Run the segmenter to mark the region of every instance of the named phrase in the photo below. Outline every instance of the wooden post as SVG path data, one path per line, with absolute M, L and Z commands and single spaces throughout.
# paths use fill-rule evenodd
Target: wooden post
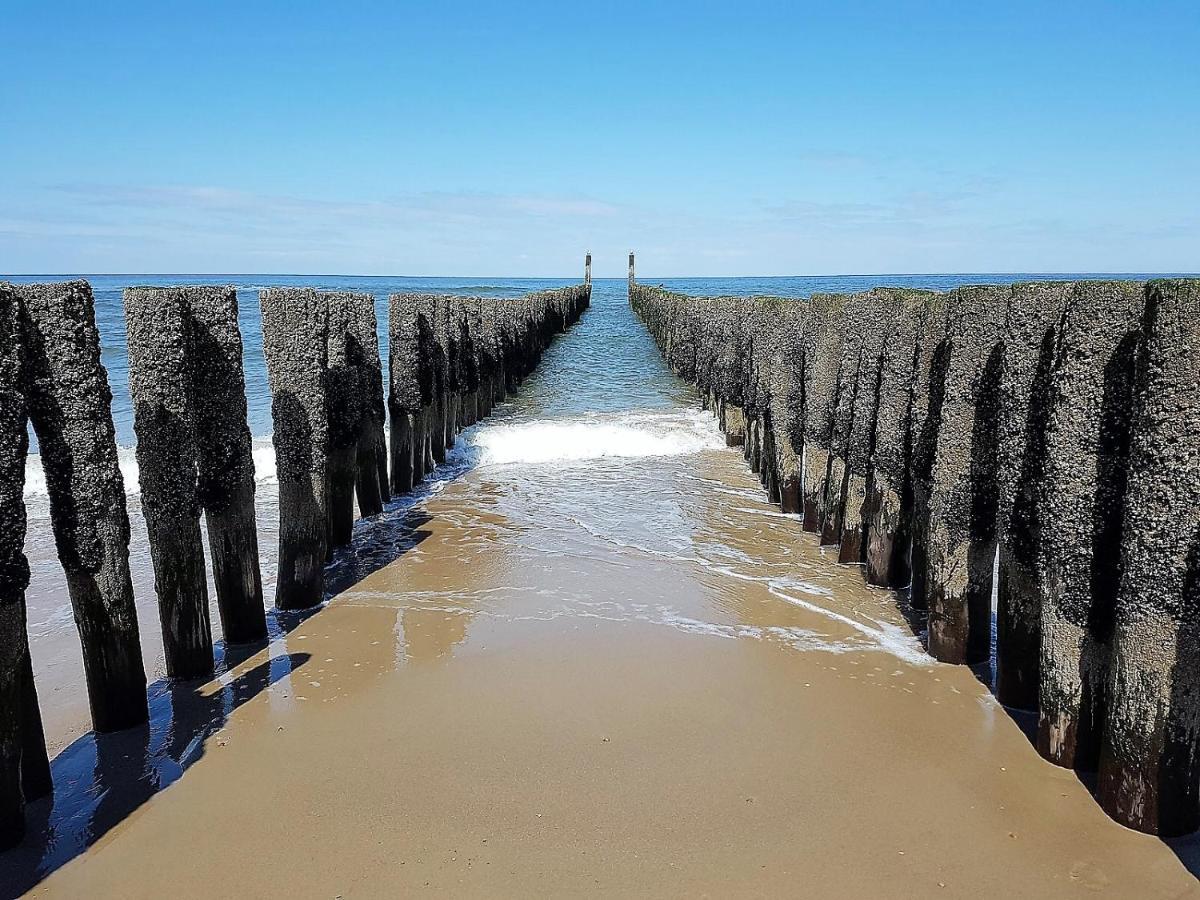
M 431 412 L 430 450 L 435 465 L 443 463 L 446 457 L 447 441 L 448 396 L 447 387 L 449 379 L 448 341 L 447 334 L 449 309 L 446 297 L 433 297 L 432 302 L 432 312 L 431 321 L 434 344 L 433 358 L 434 384 Z
M 424 456 L 424 418 L 422 413 L 423 401 L 418 371 L 421 348 L 419 307 L 415 295 L 392 294 L 389 299 L 389 394 L 388 401 L 391 426 L 391 482 L 393 494 L 410 492 L 422 475 Z
M 866 481 L 870 459 L 871 435 L 877 416 L 878 383 L 886 333 L 879 308 L 888 306 L 888 300 L 876 291 L 851 296 L 845 304 L 841 343 L 843 379 L 835 408 L 834 431 L 832 443 L 831 476 L 828 480 L 821 543 L 839 545 L 838 561 L 844 563 L 862 563 L 865 548 L 862 511 L 866 496 Z
M 479 348 L 480 408 L 481 417 L 489 415 L 500 398 L 501 382 L 500 341 L 497 304 L 501 302 L 494 298 L 481 298 L 479 305 L 480 309 L 480 332 L 477 342 Z
M 942 662 L 973 664 L 989 660 L 991 649 L 991 600 L 1000 495 L 997 447 L 999 441 L 1001 376 L 1003 363 L 1002 335 L 1010 290 L 1006 287 L 970 287 L 949 292 L 946 331 L 951 347 L 930 486 L 926 548 L 926 596 L 929 614 L 929 652 Z
M 134 405 L 141 498 L 155 577 L 168 677 L 184 679 L 205 677 L 213 673 L 214 663 L 204 558 L 196 490 L 197 455 L 190 398 L 191 381 L 186 304 L 179 293 L 130 288 L 123 295 L 128 337 L 130 389 Z
M 358 477 L 358 452 L 363 429 L 366 400 L 365 374 L 360 344 L 354 336 L 352 324 L 354 317 L 353 305 L 360 299 L 359 295 L 343 292 L 321 292 L 318 297 L 328 304 L 328 323 L 326 369 L 326 398 L 329 433 L 329 445 L 327 469 L 329 534 L 327 553 L 350 542 L 354 521 L 355 488 Z
M 921 416 L 917 399 L 921 373 L 920 359 L 927 339 L 926 326 L 930 306 L 936 302 L 933 294 L 927 292 L 886 289 L 880 293 L 891 301 L 886 305 L 891 320 L 880 322 L 887 332 L 879 375 L 877 409 L 872 453 L 867 481 L 866 517 L 865 578 L 871 584 L 902 589 L 910 583 L 909 554 L 912 541 L 914 445 Z
M 1054 341 L 1045 424 L 1044 453 L 1040 469 L 1032 466 L 1019 490 L 1013 518 L 1034 540 L 1031 585 L 1038 592 L 1032 605 L 1040 617 L 1040 666 L 1038 750 L 1046 759 L 1065 767 L 1094 772 L 1098 766 L 1107 706 L 1110 652 L 1124 537 L 1136 355 L 1141 342 L 1144 285 L 1128 282 L 1079 282 Z
M 145 722 L 148 716 L 145 679 L 128 557 L 129 528 L 124 485 L 118 463 L 107 374 L 102 363 L 91 288 L 86 282 L 15 286 L 21 310 L 28 407 L 46 477 L 55 540 L 80 634 L 93 726 L 99 732 L 118 730 Z
M 479 298 L 463 298 L 462 329 L 461 371 L 463 407 L 463 422 L 465 426 L 473 425 L 481 418 L 480 401 L 480 348 L 479 343 L 482 319 Z
M 25 612 L 25 593 L 29 579 L 29 568 L 23 549 L 26 530 L 26 516 L 23 495 L 26 459 L 28 448 L 26 404 L 22 384 L 21 360 L 23 356 L 17 298 L 7 285 L 0 284 L 0 850 L 19 844 L 25 833 L 25 794 L 22 784 L 25 679 L 28 651 Z
M 368 517 L 380 513 L 390 493 L 388 489 L 386 443 L 384 439 L 385 412 L 374 296 L 367 293 L 350 294 L 350 339 L 354 356 L 360 367 L 362 422 L 357 454 L 357 475 L 356 490 L 361 516 Z
M 271 289 L 260 292 L 264 348 L 272 397 L 276 462 L 279 485 L 279 560 L 275 603 L 278 608 L 294 610 L 315 606 L 322 601 L 327 547 L 327 476 L 329 437 L 327 379 L 329 304 L 312 289 Z
M 584 283 L 589 286 L 591 285 L 592 277 L 592 256 L 589 250 L 585 256 L 585 266 Z
M 810 310 L 804 337 L 804 450 L 802 484 L 803 500 L 803 529 L 812 532 L 820 532 L 826 516 L 826 503 L 833 462 L 832 452 L 836 411 L 846 377 L 843 372 L 841 324 L 845 299 L 841 294 L 815 294 L 809 300 Z
M 1100 763 L 1099 794 L 1102 807 L 1121 824 L 1165 837 L 1188 833 L 1200 826 L 1200 621 L 1200 393 L 1200 280 L 1152 281 L 1147 287 L 1143 327 L 1144 343 L 1138 363 L 1120 587 L 1117 597 L 1109 687 L 1109 705 Z
M 951 337 L 947 332 L 946 297 L 943 293 L 927 305 L 924 315 L 922 343 L 917 358 L 912 403 L 910 485 L 912 490 L 911 513 L 908 522 L 911 533 L 909 605 L 915 610 L 928 610 L 929 576 L 930 511 L 933 493 L 933 474 L 937 453 L 952 345 Z
M 1041 628 L 1040 593 L 1037 583 L 1041 576 L 1036 560 L 1039 526 L 1034 511 L 1036 484 L 1044 465 L 1050 382 L 1058 331 L 1075 286 L 1069 281 L 1013 284 L 1005 325 L 998 446 L 1000 493 L 997 529 L 999 549 L 997 586 L 996 697 L 1004 706 L 1032 710 L 1038 709 Z
M 237 291 L 231 287 L 168 288 L 184 297 L 189 324 L 192 416 L 197 454 L 197 496 L 205 514 L 216 597 L 225 641 L 232 644 L 259 643 L 267 638 L 255 513 L 255 471 L 248 418 Z

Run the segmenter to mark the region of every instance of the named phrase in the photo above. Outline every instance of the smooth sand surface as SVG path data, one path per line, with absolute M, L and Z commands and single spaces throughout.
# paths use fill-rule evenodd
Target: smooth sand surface
M 222 679 L 237 697 L 225 725 L 192 750 L 198 758 L 177 782 L 135 808 L 91 847 L 40 882 L 33 894 L 48 897 L 395 897 L 423 891 L 455 896 L 572 896 L 1066 897 L 1096 894 L 1126 898 L 1200 896 L 1196 881 L 1166 844 L 1111 823 L 1073 773 L 1048 765 L 969 669 L 927 663 L 903 648 L 916 646 L 890 593 L 865 589 L 856 570 L 836 566 L 792 520 L 772 513 L 736 453 L 720 451 L 697 456 L 697 488 L 685 488 L 695 547 L 720 539 L 723 554 L 645 553 L 625 544 L 604 552 L 503 514 L 480 473 L 471 473 L 429 501 L 418 544 Z M 240 676 L 290 654 L 296 668 L 263 689 L 236 694 Z M 783 569 L 805 572 L 813 607 L 781 597 L 779 582 L 752 574 Z M 883 645 L 862 644 L 864 623 Z

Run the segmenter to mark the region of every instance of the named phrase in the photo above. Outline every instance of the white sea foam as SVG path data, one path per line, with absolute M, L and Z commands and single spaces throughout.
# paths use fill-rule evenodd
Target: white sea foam
M 467 438 L 479 466 L 534 465 L 555 462 L 575 462 L 608 458 L 639 458 L 681 456 L 721 447 L 718 435 L 705 417 L 673 411 L 660 413 L 649 411 L 610 416 L 592 416 L 563 420 L 539 420 L 509 424 L 497 422 L 478 429 Z
M 275 453 L 271 437 L 254 437 L 252 448 L 256 483 L 260 486 L 277 485 L 277 478 Z M 27 456 L 23 496 L 26 501 L 44 500 L 49 496 L 41 457 L 35 453 Z M 134 448 L 118 447 L 118 462 L 127 496 L 136 497 L 139 493 L 139 471 Z

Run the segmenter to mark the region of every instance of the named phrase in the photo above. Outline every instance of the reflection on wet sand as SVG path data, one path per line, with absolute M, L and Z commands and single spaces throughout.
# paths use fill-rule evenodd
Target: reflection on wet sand
M 309 660 L 304 653 L 267 655 L 264 651 L 231 668 L 219 681 L 203 685 L 160 683 L 151 687 L 150 720 L 145 726 L 105 735 L 90 733 L 72 743 L 53 759 L 54 795 L 30 806 L 27 838 L 18 848 L 0 857 L 0 884 L 21 893 L 104 837 L 153 796 L 176 782 L 206 751 L 208 741 L 223 727 L 234 710 L 280 682 Z
M 466 637 L 471 614 L 465 610 L 408 609 L 402 613 L 403 650 L 405 659 L 411 661 L 434 661 L 448 655 L 455 645 L 462 643 Z

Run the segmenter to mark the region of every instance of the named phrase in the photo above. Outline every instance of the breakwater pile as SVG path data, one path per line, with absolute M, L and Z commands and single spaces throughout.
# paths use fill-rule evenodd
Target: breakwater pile
M 413 488 L 444 456 L 459 430 L 483 416 L 534 368 L 553 336 L 579 318 L 590 299 L 590 267 L 584 284 L 507 299 L 397 294 L 390 298 L 388 389 L 386 396 L 373 295 L 299 288 L 261 291 L 263 346 L 271 389 L 280 519 L 275 605 L 283 610 L 312 607 L 324 597 L 324 565 L 348 538 L 356 514 L 377 515 L 391 496 Z M 87 282 L 0 286 L 0 847 L 21 840 L 25 803 L 53 789 L 29 651 L 24 598 L 30 571 L 23 549 L 27 523 L 23 496 L 30 425 L 37 436 L 55 538 L 79 632 L 94 729 L 106 733 L 147 721 L 146 681 L 129 565 L 130 525 L 92 291 Z M 228 643 L 263 641 L 266 627 L 254 506 L 254 479 L 236 291 L 223 287 L 128 288 L 124 297 L 141 503 L 147 526 L 168 675 L 202 679 L 215 669 L 200 518 L 204 513 L 218 610 Z M 384 437 L 390 407 L 391 446 Z
M 630 255 L 629 299 L 675 373 L 692 382 L 718 418 L 728 444 L 740 446 L 772 498 L 849 564 L 860 564 L 869 583 L 908 591 L 912 607 L 924 615 L 929 653 L 944 663 L 982 664 L 995 657 L 995 693 L 1006 706 L 1038 710 L 1038 749 L 1052 763 L 1098 773 L 1098 801 L 1111 816 L 1130 827 L 1164 836 L 1191 832 L 1200 824 L 1200 377 L 1200 280 L 1036 282 L 959 288 L 943 293 L 883 287 L 856 294 L 814 294 L 810 299 L 695 297 L 637 284 Z

